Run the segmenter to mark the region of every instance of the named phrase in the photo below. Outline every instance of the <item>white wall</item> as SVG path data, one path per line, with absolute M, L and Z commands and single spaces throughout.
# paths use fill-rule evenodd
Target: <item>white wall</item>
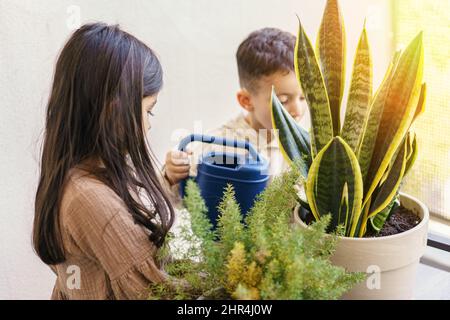
M 264 0 L 153 0 L 149 1 L 137 0 L 122 1 L 0 0 L 0 202 L 0 299 L 47 299 L 50 295 L 54 280 L 52 273 L 34 254 L 31 248 L 31 234 L 34 195 L 38 174 L 39 151 L 46 103 L 56 55 L 71 32 L 67 25 L 71 16 L 67 11 L 73 5 L 80 7 L 81 22 L 102 21 L 119 24 L 155 49 L 160 56 L 165 72 L 165 86 L 156 109 L 156 118 L 150 135 L 154 151 L 160 159 L 175 142 L 171 140 L 172 131 L 179 128 L 194 130 L 194 121 L 201 120 L 204 129 L 215 127 L 238 111 L 234 95 L 238 85 L 234 54 L 238 45 L 250 31 L 267 26 L 278 27 L 295 33 L 298 24 L 294 13 L 298 13 L 311 39 L 315 39 L 325 1 L 313 0 L 274 1 Z M 349 72 L 364 16 L 368 17 L 368 31 L 374 56 L 375 84 L 379 83 L 390 56 L 389 20 L 388 16 L 389 0 L 341 0 L 347 31 Z

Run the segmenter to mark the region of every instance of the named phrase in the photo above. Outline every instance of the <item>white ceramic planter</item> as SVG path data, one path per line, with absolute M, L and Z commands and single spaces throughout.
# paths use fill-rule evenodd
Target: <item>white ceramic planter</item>
M 376 238 L 358 238 L 340 237 L 336 250 L 331 259 L 333 264 L 344 267 L 347 271 L 367 273 L 367 279 L 355 287 L 341 298 L 346 299 L 412 299 L 416 276 L 416 272 L 420 257 L 424 254 L 427 243 L 427 236 L 429 216 L 428 208 L 423 203 L 411 196 L 401 193 L 400 201 L 403 206 L 411 210 L 421 218 L 421 222 L 412 229 L 396 235 Z M 299 207 L 296 207 L 293 216 L 294 222 L 304 227 L 308 227 L 298 216 Z

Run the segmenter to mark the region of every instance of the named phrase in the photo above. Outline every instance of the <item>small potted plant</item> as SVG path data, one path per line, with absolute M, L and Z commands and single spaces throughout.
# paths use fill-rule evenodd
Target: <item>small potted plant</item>
M 340 225 L 344 230 L 331 259 L 336 265 L 344 266 L 348 271 L 368 272 L 367 282 L 358 285 L 343 297 L 359 299 L 405 299 L 412 298 L 417 266 L 426 246 L 429 211 L 420 201 L 399 191 L 402 180 L 412 166 L 417 155 L 417 142 L 411 126 L 416 118 L 424 109 L 426 86 L 422 81 L 423 67 L 423 45 L 421 32 L 407 47 L 403 53 L 396 53 L 378 90 L 372 95 L 372 63 L 366 31 L 364 26 L 356 51 L 344 122 L 340 122 L 340 111 L 343 94 L 345 67 L 345 37 L 344 24 L 337 0 L 327 0 L 318 36 L 316 50 L 312 46 L 300 22 L 295 52 L 295 71 L 308 105 L 311 117 L 311 132 L 300 127 L 284 109 L 273 92 L 271 104 L 273 128 L 277 129 L 279 142 L 287 159 L 298 162 L 301 176 L 296 186 L 299 204 L 294 212 L 294 219 L 296 223 L 305 227 L 309 221 L 320 221 L 324 215 L 331 214 L 331 221 L 327 231 L 333 231 Z
M 219 208 L 220 214 L 217 228 L 213 229 L 207 214 L 207 210 L 197 185 L 192 181 L 188 181 L 184 203 L 190 218 L 177 235 L 177 243 L 183 245 L 162 252 L 170 252 L 173 258 L 165 267 L 168 274 L 179 280 L 153 285 L 150 289 L 149 298 L 154 299 L 326 299 L 336 299 L 365 278 L 365 273 L 347 273 L 344 268 L 333 265 L 328 259 L 334 250 L 337 239 L 336 235 L 327 235 L 324 230 L 329 222 L 329 218 L 322 219 L 307 229 L 289 223 L 296 200 L 296 193 L 292 192 L 299 175 L 297 171 L 293 170 L 274 180 L 260 196 L 243 222 L 241 211 L 235 199 L 233 187 L 229 186 L 225 191 L 224 196 Z

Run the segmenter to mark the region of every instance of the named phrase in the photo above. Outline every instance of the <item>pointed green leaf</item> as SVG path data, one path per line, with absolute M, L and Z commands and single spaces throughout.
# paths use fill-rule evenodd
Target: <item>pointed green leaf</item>
M 305 178 L 307 177 L 308 170 L 312 162 L 310 140 L 308 132 L 299 125 L 294 119 L 285 109 L 272 89 L 271 107 L 272 121 L 273 129 L 278 130 L 277 136 L 282 154 L 288 162 L 294 161 L 298 163 L 301 175 Z
M 312 163 L 306 184 L 306 195 L 312 211 L 317 221 L 321 216 L 331 213 L 332 217 L 332 221 L 329 227 L 333 230 L 340 224 L 347 225 L 345 234 L 348 236 L 354 236 L 357 231 L 356 229 L 361 213 L 361 205 L 363 193 L 363 188 L 361 175 L 359 165 L 356 156 L 348 145 L 341 137 L 337 136 L 332 139 L 318 154 Z
M 349 145 L 356 153 L 360 141 L 368 113 L 372 94 L 372 64 L 368 41 L 365 26 L 360 37 L 355 57 L 351 82 L 347 105 L 346 114 L 341 136 Z
M 341 197 L 341 202 L 339 208 L 339 212 L 338 221 L 345 221 L 343 225 L 344 225 L 344 230 L 346 230 L 350 227 L 348 226 L 349 214 L 349 201 L 348 186 L 345 182 Z
M 418 152 L 418 147 L 417 143 L 416 134 L 415 133 L 411 133 L 411 136 L 409 136 L 410 143 L 411 147 L 411 151 L 407 157 L 407 161 L 404 175 L 406 176 L 406 175 L 410 170 L 414 163 L 417 158 Z
M 398 197 L 399 190 L 401 183 L 409 168 L 412 164 L 417 153 L 417 147 L 415 139 L 415 134 L 409 131 L 404 143 L 401 146 L 396 154 L 394 161 L 392 161 L 389 169 L 386 173 L 386 179 L 380 181 L 380 184 L 374 192 L 373 196 L 375 200 L 371 202 L 371 207 L 369 217 L 373 228 L 377 231 L 381 229 L 392 210 L 395 209 L 394 203 Z
M 426 83 L 423 83 L 421 88 L 419 101 L 418 103 L 414 117 L 414 120 L 420 115 L 424 112 L 425 108 L 426 96 L 427 90 Z
M 332 139 L 333 135 L 332 121 L 327 93 L 322 75 L 313 49 L 311 43 L 304 30 L 299 19 L 299 30 L 296 43 L 294 60 L 296 75 L 306 99 L 309 108 L 311 120 L 311 141 L 313 157 L 319 151 Z
M 388 218 L 393 211 L 400 206 L 400 202 L 398 199 L 398 194 L 397 194 L 388 206 L 376 215 L 370 218 L 370 222 L 372 227 L 377 233 L 381 230 L 385 223 Z
M 346 48 L 345 30 L 343 18 L 337 0 L 327 0 L 318 35 L 317 43 L 319 60 L 328 95 L 333 124 L 333 132 L 335 136 L 339 134 L 340 130 L 340 107 L 344 89 L 345 79 L 345 70 Z
M 364 125 L 364 128 L 356 154 L 360 165 L 363 181 L 365 181 L 372 157 L 380 122 L 391 80 L 398 63 L 400 57 L 400 53 L 398 50 L 393 58 L 381 84 L 376 93 L 371 104 L 371 106 Z
M 392 78 L 386 98 L 371 161 L 366 180 L 365 199 L 363 205 L 375 189 L 388 165 L 407 133 L 412 122 L 417 106 L 419 100 L 423 75 L 423 62 L 424 58 L 422 33 L 420 33 L 409 45 L 400 58 L 396 69 Z
M 391 161 L 388 167 L 382 177 L 379 183 L 380 186 L 386 181 L 388 176 L 389 176 L 390 171 L 392 168 L 395 161 L 392 161 Z M 395 160 L 395 156 L 394 159 Z
M 378 187 L 373 194 L 370 208 L 368 218 L 370 218 L 374 216 L 383 210 L 392 200 L 397 193 L 404 175 L 407 161 L 407 154 L 409 151 L 409 139 L 405 138 L 403 143 L 398 153 L 386 179 L 383 184 Z

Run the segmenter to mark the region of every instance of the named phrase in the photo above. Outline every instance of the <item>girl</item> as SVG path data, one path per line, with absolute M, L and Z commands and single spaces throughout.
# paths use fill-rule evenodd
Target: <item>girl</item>
M 98 23 L 83 26 L 73 34 L 63 49 L 57 61 L 51 93 L 47 108 L 45 134 L 39 183 L 36 195 L 33 235 L 34 248 L 41 259 L 55 271 L 57 277 L 52 299 L 133 299 L 142 297 L 149 284 L 165 281 L 167 277 L 155 257 L 173 223 L 174 211 L 155 171 L 146 141 L 146 132 L 150 129 L 149 119 L 162 86 L 162 68 L 153 51 L 138 39 L 114 26 Z

